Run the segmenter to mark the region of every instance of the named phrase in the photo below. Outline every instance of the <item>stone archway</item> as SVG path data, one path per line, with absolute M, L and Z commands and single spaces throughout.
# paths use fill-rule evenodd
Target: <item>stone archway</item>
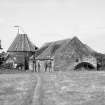
M 86 62 L 80 62 L 82 63 L 78 63 L 74 68 L 74 70 L 81 70 L 82 68 L 88 70 L 90 70 L 95 69 L 94 65 L 90 63 Z

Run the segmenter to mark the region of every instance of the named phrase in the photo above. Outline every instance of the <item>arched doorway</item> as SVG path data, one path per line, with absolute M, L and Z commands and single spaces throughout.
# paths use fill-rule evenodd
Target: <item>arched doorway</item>
M 91 70 L 95 69 L 94 65 L 90 64 L 92 63 L 84 62 L 80 62 L 82 63 L 77 64 L 74 69 L 75 70 L 80 70 L 84 69 L 87 70 Z

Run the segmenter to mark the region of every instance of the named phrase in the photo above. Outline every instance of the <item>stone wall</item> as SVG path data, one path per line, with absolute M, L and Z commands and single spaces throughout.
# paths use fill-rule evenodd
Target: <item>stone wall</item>
M 94 68 L 97 68 L 97 61 L 95 57 L 88 55 L 90 56 L 84 56 L 81 58 L 75 54 L 73 56 L 69 57 L 70 56 L 65 56 L 61 57 L 60 55 L 56 57 L 55 57 L 54 61 L 55 59 L 54 64 L 54 70 L 57 71 L 61 71 L 59 70 L 64 71 L 74 70 L 75 66 L 83 62 L 86 62 L 92 65 L 93 65 Z

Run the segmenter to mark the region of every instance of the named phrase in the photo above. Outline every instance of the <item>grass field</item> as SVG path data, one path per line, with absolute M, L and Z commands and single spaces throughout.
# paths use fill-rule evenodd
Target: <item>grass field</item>
M 1 74 L 0 77 L 0 105 L 31 105 L 32 101 L 33 93 L 36 83 L 36 79 L 35 76 L 30 75 L 32 74 L 25 74 L 21 73 L 23 74 Z
M 0 77 L 0 105 L 105 105 L 105 72 L 88 71 L 81 71 L 75 72 L 71 71 L 73 72 L 67 72 L 47 73 L 32 73 L 34 74 L 29 73 L 7 74 L 1 74 Z M 39 78 L 40 80 L 40 81 L 38 80 Z
M 48 76 L 48 74 L 43 75 L 43 95 L 43 105 L 105 105 L 105 72 L 70 72 L 68 73 L 59 73 Z

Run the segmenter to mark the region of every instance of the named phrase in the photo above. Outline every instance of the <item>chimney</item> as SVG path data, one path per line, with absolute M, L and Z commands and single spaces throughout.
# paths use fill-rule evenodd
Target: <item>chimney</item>
M 1 44 L 1 39 L 0 42 L 0 49 L 2 49 Z

